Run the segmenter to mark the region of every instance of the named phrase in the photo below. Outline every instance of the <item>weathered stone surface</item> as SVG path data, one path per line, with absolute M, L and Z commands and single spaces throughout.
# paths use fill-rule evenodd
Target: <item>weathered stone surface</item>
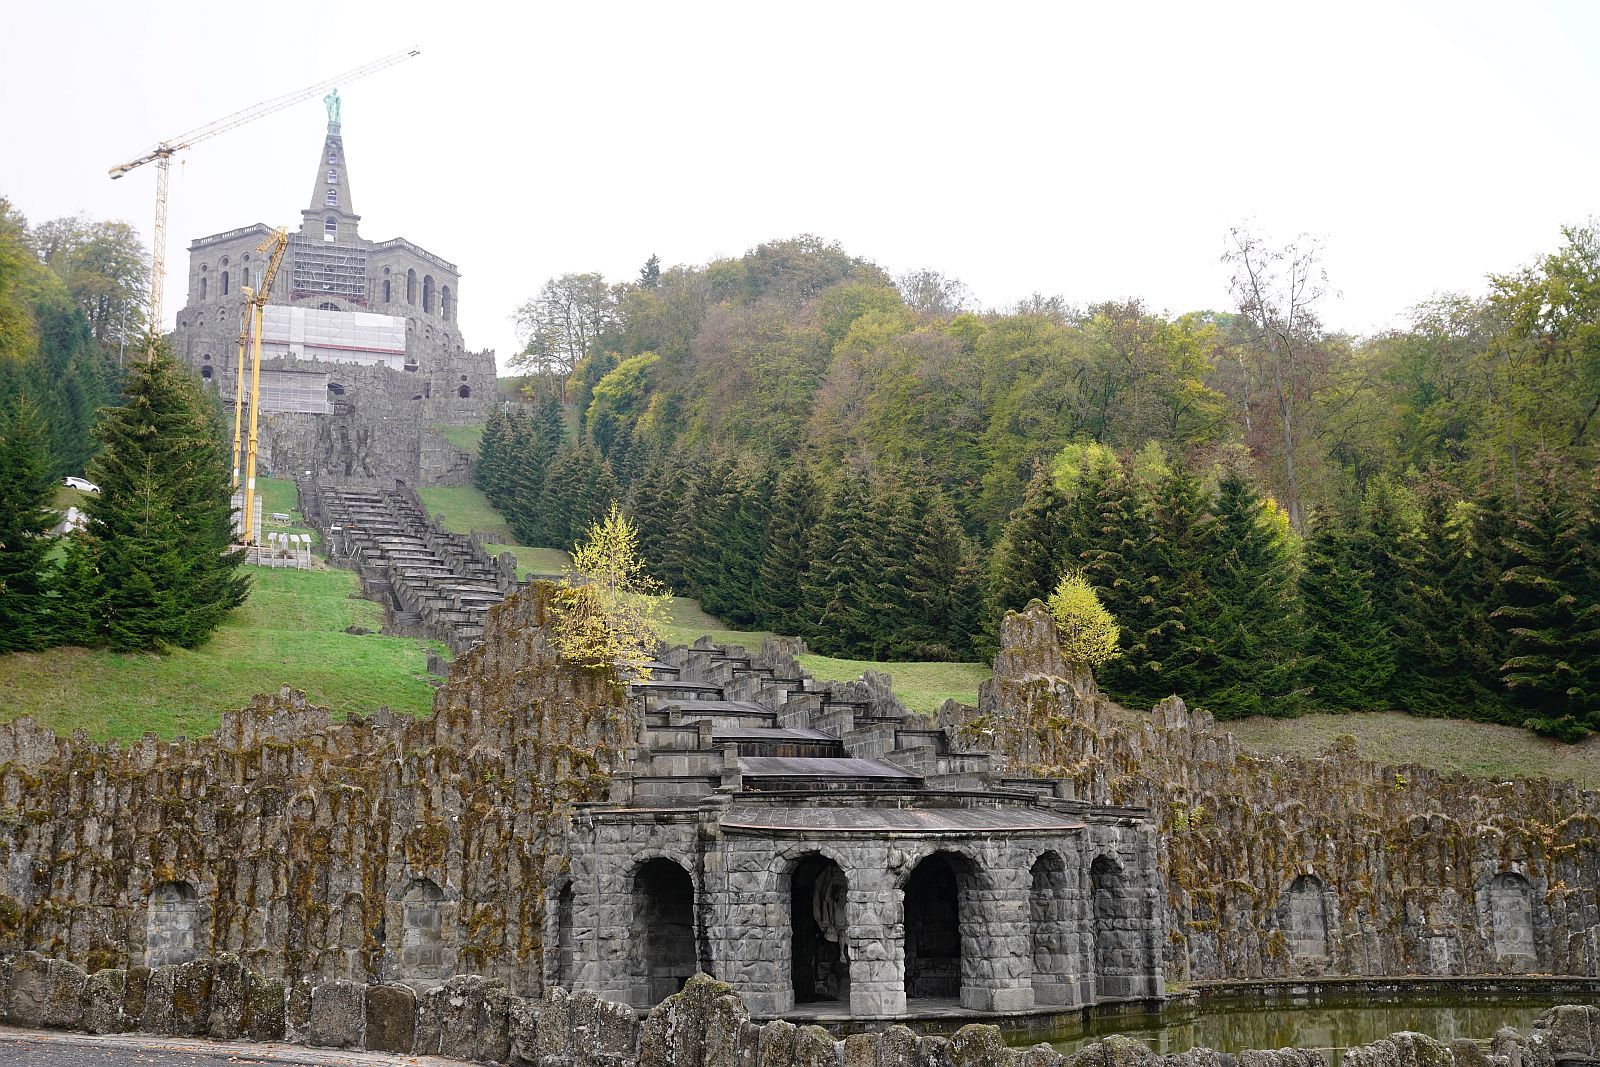
M 8 1021 L 18 1026 L 75 1029 L 81 1024 L 83 1012 L 82 997 L 88 977 L 81 969 L 67 961 L 48 959 L 33 953 L 27 953 L 13 961 L 11 979 Z
M 311 1006 L 307 1029 L 307 1042 L 313 1045 L 336 1048 L 349 1048 L 362 1047 L 366 1014 L 366 991 L 364 985 L 342 980 L 330 980 L 314 987 L 310 997 Z
M 1592 1006 L 1565 1005 L 1550 1009 L 1537 1019 L 1527 1037 L 1528 1060 L 1535 1067 L 1546 1067 L 1566 1063 L 1572 1064 L 1600 1062 L 1600 1009 Z
M 784 1020 L 776 1020 L 761 1027 L 758 1045 L 758 1067 L 795 1067 L 795 1047 L 798 1027 Z
M 213 960 L 199 959 L 187 963 L 161 966 L 152 969 L 144 998 L 144 1008 L 139 1029 L 155 1034 L 181 1036 L 201 1036 L 206 1032 L 210 1010 Z
M 1040 1043 L 1023 1050 L 1019 1061 L 1020 1067 L 1061 1067 L 1063 1056 L 1048 1044 Z
M 880 1036 L 879 1047 L 879 1067 L 917 1067 L 917 1035 L 906 1026 L 896 1024 L 885 1029 Z
M 124 996 L 122 1012 L 125 1028 L 134 1029 L 142 1024 L 150 977 L 150 970 L 141 966 L 128 968 L 125 973 Z
M 1071 1055 L 1067 1060 L 1070 1067 L 1152 1067 L 1159 1058 L 1150 1048 L 1142 1043 L 1124 1036 L 1114 1034 L 1084 1047 Z
M 221 1040 L 231 1040 L 242 1036 L 247 1001 L 246 973 L 241 960 L 234 954 L 225 954 L 217 957 L 212 973 L 211 992 L 211 1005 L 207 1028 L 210 1037 Z
M 509 1059 L 511 1042 L 509 994 L 503 982 L 464 975 L 423 993 L 419 999 L 416 1028 L 416 1051 L 461 1059 L 503 1062 Z
M 794 1067 L 837 1067 L 841 1062 L 842 1043 L 838 1042 L 830 1032 L 819 1026 L 810 1025 L 799 1028 L 795 1034 L 794 1053 Z
M 365 1049 L 409 1054 L 415 1045 L 415 995 L 409 987 L 394 985 L 367 986 L 365 993 Z
M 259 1041 L 282 1041 L 286 1035 L 286 992 L 284 983 L 280 978 L 263 976 L 247 971 L 245 1008 L 241 1023 L 243 1037 Z
M 641 1028 L 640 1067 L 731 1067 L 736 1059 L 739 1024 L 749 1017 L 743 1003 L 728 984 L 697 973 L 687 981 L 683 989 L 652 1009 Z
M 125 1027 L 123 1012 L 127 976 L 125 971 L 106 969 L 89 976 L 83 992 L 83 1015 L 81 1028 L 90 1034 L 109 1034 L 121 1032 Z

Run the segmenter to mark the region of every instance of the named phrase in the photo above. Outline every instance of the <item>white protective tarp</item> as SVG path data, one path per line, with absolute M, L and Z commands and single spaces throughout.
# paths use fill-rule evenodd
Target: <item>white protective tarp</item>
M 399 317 L 361 312 L 333 311 L 301 306 L 268 305 L 265 310 L 262 339 L 263 358 L 290 356 L 333 362 L 386 365 L 398 370 L 403 369 L 406 343 L 405 320 Z

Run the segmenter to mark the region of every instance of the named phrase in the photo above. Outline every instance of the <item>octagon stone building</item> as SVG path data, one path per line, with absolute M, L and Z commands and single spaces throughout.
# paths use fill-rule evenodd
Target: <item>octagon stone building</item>
M 287 475 L 308 473 L 341 479 L 388 478 L 441 482 L 465 480 L 468 460 L 445 442 L 437 427 L 481 421 L 492 398 L 496 374 L 493 351 L 468 352 L 457 324 L 461 281 L 456 264 L 405 239 L 369 240 L 360 234 L 340 122 L 331 119 L 314 170 L 311 194 L 271 289 L 263 333 L 261 458 L 266 470 Z M 186 304 L 178 311 L 173 349 L 231 405 L 239 380 L 238 340 L 247 290 L 262 283 L 267 257 L 257 249 L 273 228 L 259 223 L 191 241 Z

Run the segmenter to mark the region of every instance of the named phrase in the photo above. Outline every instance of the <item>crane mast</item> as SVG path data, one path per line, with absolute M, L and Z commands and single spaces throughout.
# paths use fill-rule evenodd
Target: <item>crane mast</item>
M 171 157 L 178 152 L 200 142 L 256 120 L 342 84 L 348 83 L 420 55 L 420 50 L 413 48 L 387 56 L 317 83 L 262 102 L 159 143 L 149 152 L 111 168 L 108 176 L 118 180 L 138 167 L 154 162 L 157 170 L 155 219 L 151 260 L 149 326 L 146 347 L 146 359 L 153 358 L 163 313 L 168 195 Z

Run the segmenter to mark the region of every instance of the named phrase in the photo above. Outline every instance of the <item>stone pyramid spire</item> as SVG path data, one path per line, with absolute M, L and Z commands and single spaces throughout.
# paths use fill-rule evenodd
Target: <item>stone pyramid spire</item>
M 354 213 L 349 171 L 346 163 L 340 121 L 341 103 L 336 89 L 324 99 L 329 115 L 324 145 L 317 163 L 309 207 L 303 213 L 302 235 L 308 238 L 348 243 L 356 239 L 359 216 Z

